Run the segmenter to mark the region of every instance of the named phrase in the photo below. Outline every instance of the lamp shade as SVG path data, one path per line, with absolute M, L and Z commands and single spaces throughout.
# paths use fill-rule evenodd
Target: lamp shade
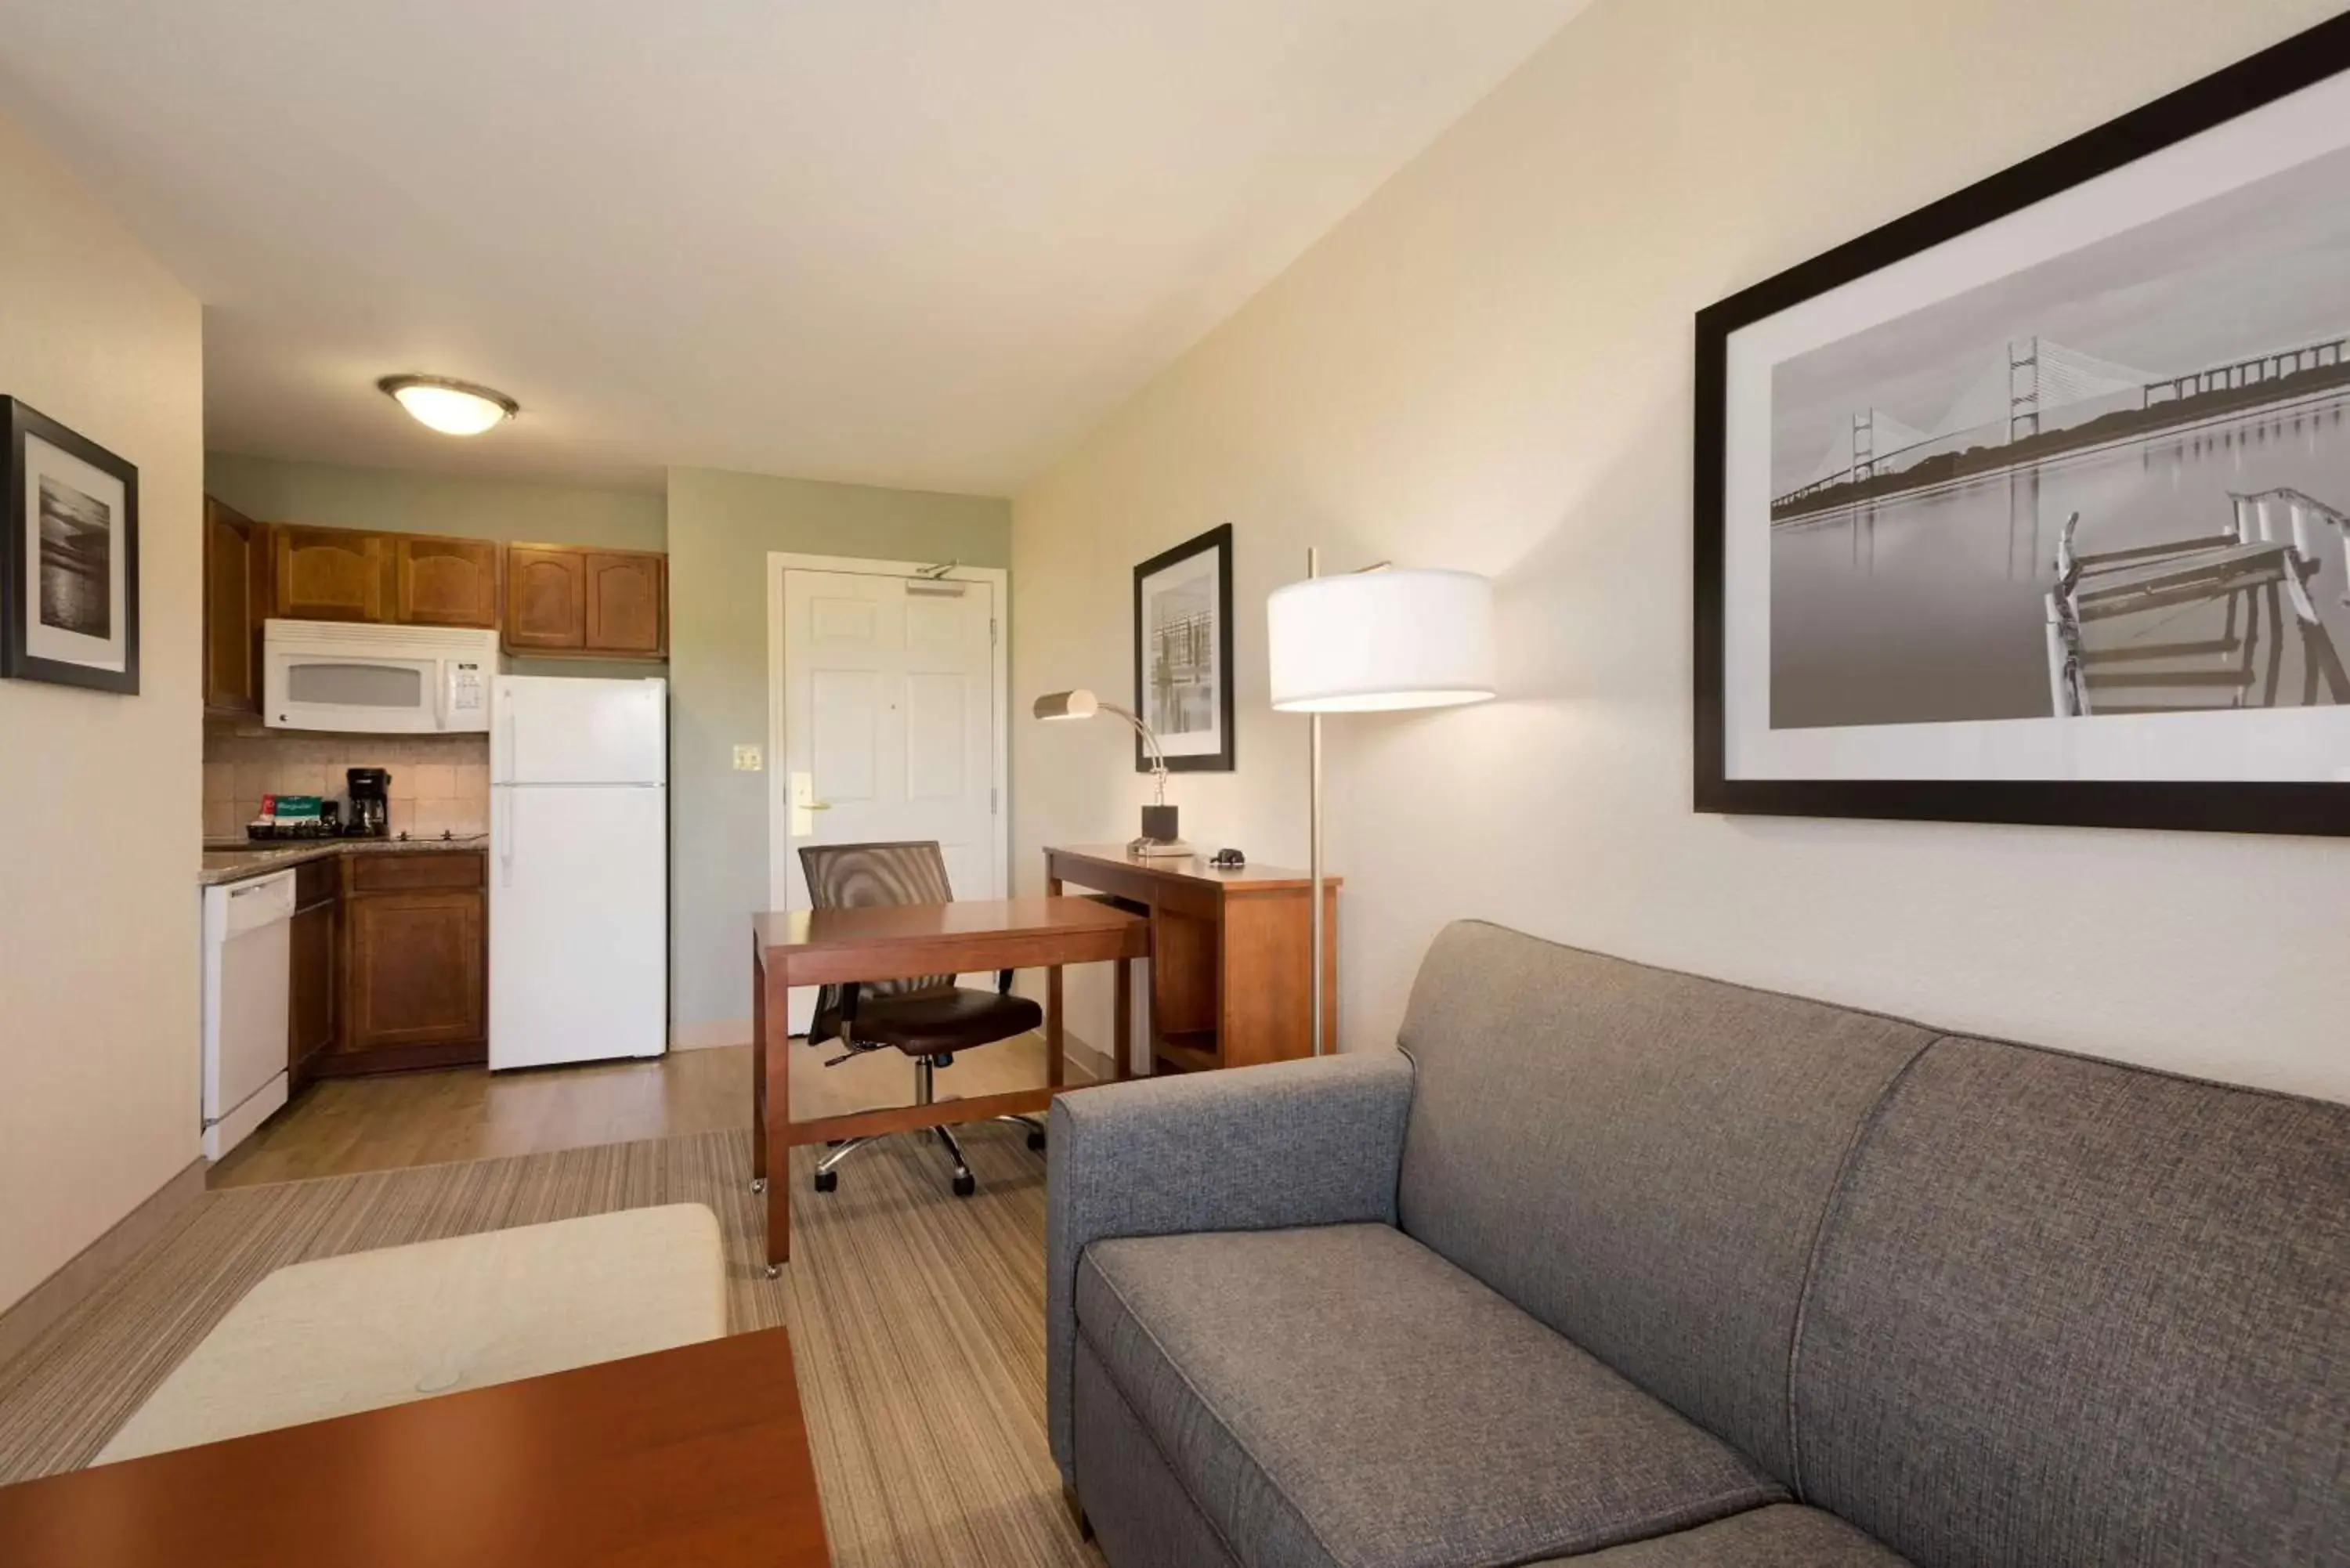
M 1392 569 L 1305 579 L 1276 589 L 1268 599 L 1269 662 L 1272 706 L 1285 711 L 1360 711 L 1448 706 L 1486 701 L 1494 695 L 1492 585 L 1486 577 L 1468 572 L 1430 569 Z
M 1100 711 L 1100 704 L 1093 692 L 1087 689 L 1074 689 L 1043 695 L 1035 700 L 1032 711 L 1035 719 L 1050 721 L 1089 719 Z

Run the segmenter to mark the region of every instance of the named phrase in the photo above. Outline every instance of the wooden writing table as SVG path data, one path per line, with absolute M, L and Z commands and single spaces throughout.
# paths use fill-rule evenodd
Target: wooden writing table
M 790 1147 L 1042 1111 L 1066 1082 L 1062 966 L 1104 961 L 1117 966 L 1116 1027 L 1121 1039 L 1130 1028 L 1129 960 L 1146 955 L 1149 928 L 1143 919 L 1096 899 L 1055 896 L 927 905 L 775 911 L 754 916 L 754 1187 L 767 1198 L 766 1257 L 771 1277 L 789 1256 Z M 1049 1078 L 1045 1086 L 923 1106 L 896 1106 L 795 1122 L 789 1117 L 789 988 L 1039 967 L 1048 971 L 1045 1019 Z
M 823 1568 L 830 1561 L 785 1330 L 775 1328 L 0 1487 L 0 1560 L 16 1568 L 186 1568 L 192 1564 L 331 1565 L 343 1568 L 515 1568 L 691 1563 L 699 1568 Z
M 1150 971 L 1146 1020 L 1153 1073 L 1243 1066 L 1312 1055 L 1311 881 L 1306 872 L 1263 866 L 1224 867 L 1197 857 L 1140 858 L 1118 846 L 1046 846 L 1046 893 L 1060 894 L 1068 884 L 1112 896 L 1149 917 Z M 1336 1049 L 1336 987 L 1339 877 L 1325 877 L 1325 1049 Z M 1127 1065 L 1127 1027 L 1121 1022 L 1118 1056 L 1122 1075 Z

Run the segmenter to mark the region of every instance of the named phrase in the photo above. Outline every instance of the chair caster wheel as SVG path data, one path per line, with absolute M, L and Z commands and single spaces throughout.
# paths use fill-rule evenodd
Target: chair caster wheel
M 1046 1136 L 1043 1132 L 1032 1131 L 1026 1135 L 1026 1144 L 1029 1150 L 1043 1151 L 1046 1147 Z
M 832 1171 L 820 1171 L 815 1174 L 814 1182 L 815 1190 L 820 1193 L 830 1192 L 837 1189 L 838 1180 L 837 1172 Z
M 750 1184 L 751 1191 L 754 1194 L 764 1194 L 767 1189 L 767 1181 L 765 1178 L 754 1178 Z
M 968 1171 L 956 1176 L 953 1179 L 952 1186 L 953 1194 L 959 1198 L 968 1198 L 975 1192 L 975 1179 Z

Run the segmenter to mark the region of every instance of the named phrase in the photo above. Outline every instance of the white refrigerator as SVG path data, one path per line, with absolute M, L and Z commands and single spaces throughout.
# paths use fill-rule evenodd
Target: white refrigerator
M 665 681 L 503 676 L 496 680 L 492 710 L 489 1060 L 493 1071 L 662 1054 L 667 1034 L 667 733 Z

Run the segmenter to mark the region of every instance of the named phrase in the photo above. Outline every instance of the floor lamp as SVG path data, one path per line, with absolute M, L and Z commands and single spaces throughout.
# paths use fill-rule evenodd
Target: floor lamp
M 1309 714 L 1312 1039 L 1314 1054 L 1325 1051 L 1325 918 L 1322 720 L 1324 714 L 1451 706 L 1487 701 L 1493 696 L 1492 588 L 1487 577 L 1462 571 L 1376 566 L 1345 576 L 1320 576 L 1317 550 L 1307 550 L 1307 578 L 1278 588 L 1267 599 L 1271 704 L 1277 711 Z

